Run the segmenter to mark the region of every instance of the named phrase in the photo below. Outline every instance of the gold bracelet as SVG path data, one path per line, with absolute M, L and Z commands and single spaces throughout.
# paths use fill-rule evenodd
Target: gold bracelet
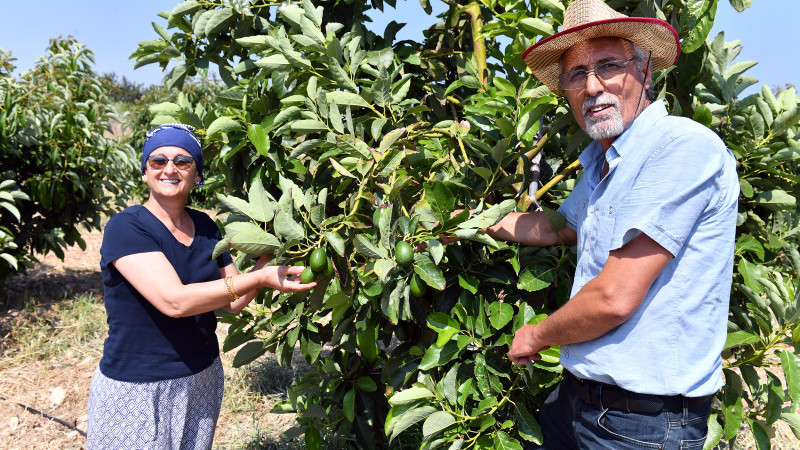
M 229 302 L 233 302 L 240 298 L 234 287 L 233 282 L 233 276 L 229 276 L 224 278 L 226 289 L 228 294 Z

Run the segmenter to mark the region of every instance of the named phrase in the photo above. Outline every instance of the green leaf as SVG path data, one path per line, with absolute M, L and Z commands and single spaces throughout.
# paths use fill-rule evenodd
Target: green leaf
M 460 331 L 459 323 L 453 318 L 441 312 L 437 312 L 428 316 L 427 321 L 427 326 L 438 333 L 436 345 L 441 347 L 447 343 L 452 337 L 454 335 Z
M 793 108 L 778 115 L 773 122 L 772 129 L 774 135 L 780 135 L 800 121 L 800 108 L 794 106 Z
M 755 343 L 760 341 L 760 337 L 756 335 L 743 331 L 735 331 L 737 332 L 728 333 L 726 341 L 723 349 L 728 349 L 744 345 Z
M 743 12 L 743 11 L 751 6 L 753 2 L 753 0 L 730 0 L 730 2 L 731 6 L 739 12 Z
M 480 282 L 477 278 L 471 275 L 466 273 L 461 273 L 463 274 L 459 274 L 459 284 L 460 286 L 473 294 L 477 293 Z
M 159 36 L 163 39 L 168 42 L 170 37 L 168 32 L 160 25 L 154 22 L 149 23 L 153 24 L 153 28 Z
M 333 248 L 335 252 L 341 256 L 344 256 L 345 246 L 344 239 L 340 236 L 338 232 L 332 231 L 334 232 L 325 232 L 325 239 Z
M 726 403 L 723 405 L 724 421 L 724 433 L 723 435 L 725 440 L 730 440 L 738 434 L 743 418 L 743 411 L 742 400 L 740 396 L 733 399 L 726 399 Z
M 513 319 L 514 312 L 513 305 L 496 301 L 489 304 L 488 311 L 490 323 L 494 329 L 500 330 Z
M 337 172 L 343 176 L 357 180 L 358 178 L 339 163 L 333 158 L 328 159 L 328 161 L 335 170 Z
M 434 393 L 423 387 L 411 387 L 411 388 L 400 391 L 391 396 L 388 400 L 389 404 L 393 406 L 404 405 L 412 403 L 418 400 L 427 398 L 434 397 Z
M 425 255 L 419 255 L 415 261 L 414 272 L 420 275 L 421 278 L 430 286 L 438 290 L 444 290 L 446 286 L 446 281 L 441 270 L 430 258 Z
M 541 445 L 543 440 L 542 432 L 540 426 L 531 413 L 527 410 L 522 402 L 517 402 L 514 407 L 515 411 L 516 420 L 520 436 L 524 439 L 530 442 Z
M 695 111 L 693 118 L 695 121 L 705 126 L 710 128 L 712 124 L 713 120 L 713 116 L 710 108 L 706 105 L 702 103 Z
M 407 429 L 422 420 L 426 418 L 436 411 L 434 407 L 427 405 L 420 407 L 410 408 L 402 414 L 396 417 L 393 425 L 391 429 L 391 438 L 393 439 Z
M 762 206 L 774 211 L 784 210 L 792 208 L 796 205 L 796 201 L 795 197 L 780 189 L 773 190 L 767 191 L 758 194 L 754 197 L 754 201 L 760 206 Z
M 232 117 L 226 116 L 222 116 L 214 120 L 209 126 L 206 131 L 206 137 L 212 137 L 219 133 L 228 133 L 241 130 L 242 129 L 242 125 Z
M 455 205 L 455 199 L 452 193 L 445 184 L 439 181 L 435 181 L 432 183 L 426 183 L 424 186 L 425 195 L 427 200 L 437 219 L 441 222 L 447 221 L 450 217 Z
M 356 157 L 370 158 L 372 155 L 367 144 L 353 135 L 342 135 L 337 137 L 337 146 L 346 153 L 351 156 Z
M 251 227 L 246 230 L 236 234 L 231 239 L 230 245 L 235 249 L 248 254 L 257 255 L 262 255 L 274 252 L 281 245 L 276 237 L 254 224 L 248 223 Z
M 526 267 L 520 274 L 517 287 L 526 291 L 533 292 L 538 291 L 547 287 L 554 281 L 556 273 L 555 272 L 555 268 L 537 264 Z
M 328 128 L 326 124 L 318 120 L 308 119 L 295 120 L 291 125 L 291 130 L 299 133 L 303 134 L 328 131 Z
M 344 91 L 333 91 L 327 93 L 328 101 L 335 101 L 339 105 L 346 105 L 368 107 L 369 105 L 360 95 L 355 93 Z
M 405 133 L 406 129 L 404 128 L 400 128 L 391 131 L 384 136 L 380 143 L 378 150 L 379 154 L 385 154 L 404 133 Z
M 357 331 L 356 336 L 356 342 L 362 354 L 368 361 L 373 362 L 376 360 L 379 350 L 377 344 L 377 334 L 378 330 L 377 327 L 369 326 L 366 329 Z
M 426 418 L 425 422 L 423 424 L 423 434 L 425 439 L 429 439 L 432 436 L 442 431 L 456 422 L 456 418 L 446 411 L 437 411 Z
M 681 51 L 685 53 L 691 53 L 702 46 L 713 26 L 717 8 L 717 0 L 687 0 L 680 12 L 680 21 L 679 28 L 682 39 L 681 44 Z
M 316 427 L 312 426 L 308 426 L 305 431 L 304 441 L 306 450 L 322 450 L 322 437 L 320 431 Z
M 280 54 L 272 54 L 255 61 L 255 65 L 260 68 L 264 68 L 267 72 L 280 71 L 286 71 L 291 69 L 291 65 L 288 59 L 284 55 Z
M 782 412 L 780 419 L 790 426 L 795 435 L 800 434 L 800 414 L 789 412 Z
M 365 256 L 371 259 L 382 259 L 388 256 L 385 249 L 383 249 L 374 245 L 367 236 L 360 234 L 355 236 L 353 241 L 356 251 Z
M 340 134 L 345 132 L 344 125 L 342 119 L 342 115 L 335 101 L 331 101 L 328 108 L 329 110 L 329 122 L 334 131 Z
M 180 17 L 193 12 L 197 10 L 201 5 L 195 0 L 188 0 L 182 2 L 177 5 L 170 11 L 169 16 L 169 20 L 172 20 L 173 17 Z
M 463 229 L 481 229 L 495 225 L 500 220 L 515 209 L 516 203 L 514 199 L 507 199 L 500 203 L 492 206 L 486 210 L 474 216 L 458 225 L 458 228 Z
M 433 345 L 427 349 L 419 365 L 419 369 L 426 371 L 446 364 L 453 360 L 460 352 L 458 345 L 455 341 L 449 341 L 443 346 Z
M 522 29 L 533 33 L 545 37 L 552 35 L 555 31 L 552 25 L 548 23 L 541 19 L 537 18 L 527 17 L 520 20 L 519 25 Z
M 234 358 L 232 364 L 236 368 L 241 367 L 248 364 L 264 354 L 267 350 L 262 341 L 250 341 L 239 349 Z
M 366 392 L 375 392 L 377 389 L 377 385 L 375 381 L 371 377 L 367 376 L 361 376 L 357 379 L 356 383 L 359 389 L 360 390 Z
M 759 450 L 767 450 L 771 449 L 771 447 L 769 435 L 762 425 L 758 422 L 748 417 L 747 420 L 748 424 L 749 424 L 756 442 L 756 448 Z
M 460 364 L 455 364 L 447 373 L 441 382 L 441 391 L 445 399 L 452 405 L 457 405 L 458 396 L 457 387 L 457 377 Z
M 214 10 L 208 19 L 205 25 L 204 34 L 206 36 L 216 35 L 226 29 L 233 20 L 235 13 L 231 8 L 222 8 L 224 9 Z
M 786 382 L 788 393 L 795 410 L 800 404 L 800 358 L 795 354 L 784 349 L 781 349 L 780 354 L 781 364 Z
M 523 448 L 516 439 L 511 438 L 505 431 L 499 430 L 494 433 L 494 450 L 522 450 Z
M 355 390 L 351 388 L 345 394 L 342 401 L 343 408 L 343 412 L 345 417 L 349 422 L 353 422 L 355 414 Z
M 253 145 L 260 154 L 267 156 L 269 152 L 269 139 L 267 129 L 258 124 L 252 124 L 248 127 L 247 134 L 248 138 Z
M 707 435 L 706 439 L 704 443 L 703 450 L 711 450 L 717 446 L 723 436 L 723 430 L 717 419 L 717 414 L 712 413 L 709 416 L 707 423 Z
M 242 199 L 232 196 L 226 196 L 218 193 L 217 198 L 227 210 L 231 211 L 230 212 L 249 217 L 257 216 L 258 214 L 251 211 L 252 207 L 248 202 Z
M 395 261 L 391 259 L 378 259 L 374 264 L 374 270 L 376 274 L 381 280 L 385 281 L 387 276 L 390 272 L 396 265 Z
M 183 110 L 180 106 L 174 103 L 170 102 L 162 102 L 148 107 L 148 111 L 153 115 L 166 115 L 175 117 Z
M 260 46 L 266 46 L 268 42 L 269 37 L 265 35 L 256 35 L 254 36 L 246 36 L 235 39 L 236 43 L 246 48 L 250 48 Z
M 278 210 L 275 215 L 273 224 L 275 232 L 286 240 L 303 240 L 305 237 L 305 229 L 291 217 L 291 215 L 284 210 Z

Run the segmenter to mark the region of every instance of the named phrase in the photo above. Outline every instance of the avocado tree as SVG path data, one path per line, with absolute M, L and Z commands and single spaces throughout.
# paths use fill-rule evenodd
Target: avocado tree
M 396 41 L 397 22 L 377 34 L 364 27 L 366 11 L 395 5 L 394 0 L 297 2 L 188 0 L 161 14 L 168 26 L 152 24 L 160 39 L 143 42 L 132 56 L 138 64 L 159 63 L 167 70 L 166 86 L 179 88 L 187 78 L 216 70 L 225 84 L 213 108 L 170 102 L 152 106 L 152 125 L 176 120 L 196 126 L 211 168 L 223 175 L 227 191 L 218 197 L 228 214 L 220 224 L 225 234 L 216 251 L 232 251 L 241 267 L 250 264 L 250 255 L 273 254 L 278 262 L 311 266 L 306 278 L 319 280 L 311 293 L 266 294 L 240 316 L 221 316 L 230 326 L 223 350 L 237 350 L 234 365 L 245 365 L 269 350 L 287 365 L 297 347 L 313 368 L 291 386 L 288 399 L 275 410 L 298 413 L 298 425 L 286 432 L 287 439 L 303 435 L 307 447 L 400 448 L 522 448 L 522 443 L 542 441 L 534 413 L 561 377 L 558 347 L 544 351 L 542 360 L 524 367 L 513 366 L 505 356 L 515 330 L 526 323 L 536 323 L 568 299 L 575 254 L 570 247 L 530 248 L 498 242 L 480 231 L 513 210 L 544 209 L 557 229 L 565 220 L 553 211 L 573 187 L 577 153 L 588 142 L 563 101 L 527 73 L 519 54 L 536 40 L 554 33 L 563 19 L 565 1 L 484 0 L 473 3 L 453 1 L 419 41 Z M 684 52 L 676 66 L 656 75 L 657 90 L 675 114 L 691 116 L 718 132 L 736 153 L 744 182 L 737 256 L 736 294 L 726 354 L 729 385 L 714 405 L 709 446 L 735 437 L 746 418 L 762 447 L 770 444 L 759 437 L 780 419 L 798 427 L 793 411 L 800 385 L 791 335 L 797 324 L 795 246 L 796 207 L 797 95 L 791 88 L 776 98 L 768 91 L 742 99 L 737 96 L 754 81 L 742 74 L 753 63 L 734 63 L 740 44 L 708 39 L 717 1 L 617 1 L 608 2 L 622 13 L 667 19 L 683 37 Z M 744 372 L 773 363 L 778 354 L 785 377 L 753 378 Z M 443 245 L 441 235 L 462 239 Z M 733 1 L 741 11 L 750 2 Z
M 133 151 L 126 143 L 105 136 L 110 115 L 107 89 L 100 76 L 93 71 L 93 52 L 71 38 L 58 38 L 50 41 L 46 54 L 16 80 L 11 74 L 14 68 L 6 52 L 0 50 L 0 59 L 3 63 L 0 69 L 0 205 L 6 208 L 0 217 L 0 285 L 7 274 L 21 270 L 33 261 L 33 253 L 44 254 L 51 251 L 63 259 L 63 248 L 76 243 L 84 247 L 80 227 L 100 229 L 102 218 L 121 206 L 131 181 L 126 175 L 133 164 Z

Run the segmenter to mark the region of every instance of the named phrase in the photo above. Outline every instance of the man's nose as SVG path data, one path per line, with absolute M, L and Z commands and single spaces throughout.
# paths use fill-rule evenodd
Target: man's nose
M 593 70 L 587 74 L 585 89 L 587 95 L 593 97 L 599 93 L 603 92 L 604 87 L 601 81 L 597 76 Z

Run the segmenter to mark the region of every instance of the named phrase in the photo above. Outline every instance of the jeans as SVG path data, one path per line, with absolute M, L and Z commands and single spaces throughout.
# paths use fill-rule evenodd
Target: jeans
M 542 429 L 544 439 L 542 446 L 530 446 L 526 449 L 627 449 L 702 449 L 707 433 L 707 420 L 710 413 L 711 399 L 695 407 L 685 407 L 679 412 L 665 411 L 653 414 L 637 413 L 611 409 L 589 404 L 578 398 L 571 379 L 565 379 L 550 395 L 542 407 L 538 419 Z

